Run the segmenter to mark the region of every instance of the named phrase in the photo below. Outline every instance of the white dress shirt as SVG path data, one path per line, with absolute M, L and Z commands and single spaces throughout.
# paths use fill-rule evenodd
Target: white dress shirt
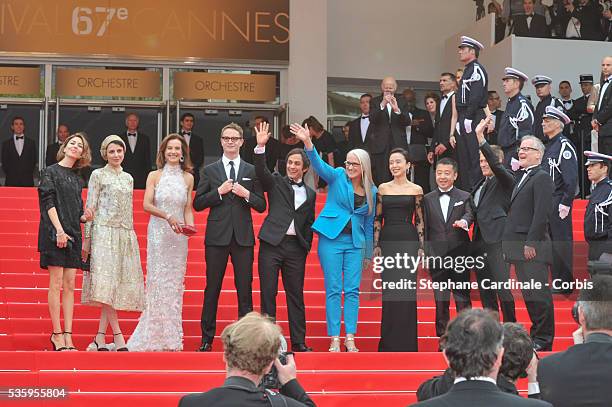
M 601 104 L 603 100 L 605 93 L 610 85 L 611 77 L 608 77 L 606 81 L 603 85 L 600 90 L 600 95 L 598 103 L 598 112 L 601 108 Z
M 132 153 L 134 153 L 136 146 L 138 136 L 138 132 L 136 131 L 133 133 L 132 133 L 128 131 L 126 133 L 128 140 L 129 145 Z M 129 134 L 136 134 L 136 136 L 129 136 Z
M 444 96 L 441 100 L 440 105 L 440 116 L 441 116 L 444 110 L 447 103 L 450 99 L 454 93 L 454 91 L 450 91 L 446 96 L 448 97 L 444 98 Z
M 406 136 L 407 144 L 410 145 L 411 141 L 411 129 L 412 125 L 408 125 L 407 127 L 406 125 Z M 413 117 L 412 113 L 409 113 L 409 114 L 411 121 Z
M 448 194 L 444 194 L 439 196 L 439 201 L 444 218 L 445 223 L 446 222 L 448 217 L 449 207 L 450 201 L 450 197 Z M 443 190 L 439 188 L 440 192 L 449 192 L 454 188 L 452 187 L 447 190 L 448 191 L 443 191 Z
M 516 187 L 517 191 L 522 184 L 523 182 L 527 177 L 529 173 L 530 173 L 532 169 L 538 166 L 539 164 L 525 168 L 525 172 Z
M 191 133 L 192 132 L 185 132 L 183 129 L 182 131 L 182 135 L 185 139 L 188 146 L 190 145 Z
M 469 380 L 464 377 L 456 377 L 454 381 L 454 384 L 461 382 L 468 381 L 473 381 L 475 380 L 480 381 L 484 381 L 489 382 L 497 386 L 497 381 L 494 379 L 490 377 L 486 376 L 476 376 L 478 377 L 473 377 L 469 379 Z
M 307 195 L 305 186 L 291 185 L 294 191 L 294 209 L 298 209 L 307 199 Z M 286 235 L 290 235 L 295 236 L 296 234 L 294 220 L 292 220 L 286 232 Z M 295 182 L 299 183 L 303 180 L 301 179 Z
M 24 135 L 22 134 L 20 135 L 14 134 L 13 139 L 14 137 L 14 142 L 16 150 L 19 156 L 21 156 L 23 151 L 25 138 L 17 139 L 18 135 L 20 137 L 24 137 Z
M 237 178 L 238 176 L 240 164 L 241 160 L 240 161 L 240 156 L 238 156 L 234 159 L 231 160 L 224 155 L 222 157 L 222 161 L 225 171 L 227 179 L 231 178 L 230 177 L 230 173 L 231 167 L 229 164 L 230 161 L 233 161 L 233 165 L 236 177 Z M 237 181 L 236 179 L 232 181 Z
M 367 117 L 362 115 L 360 119 L 361 137 L 363 142 L 365 142 L 365 140 L 369 126 L 370 122 L 369 117 L 368 115 Z

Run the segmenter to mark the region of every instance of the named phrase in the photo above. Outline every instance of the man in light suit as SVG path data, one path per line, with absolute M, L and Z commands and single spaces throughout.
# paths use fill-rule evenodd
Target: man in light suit
M 361 113 L 361 116 L 351 121 L 349 127 L 349 150 L 357 148 L 363 149 L 367 151 L 368 140 L 368 136 L 370 132 L 370 120 L 369 116 L 370 112 L 370 101 L 372 97 L 369 93 L 361 95 L 359 104 Z
M 17 116 L 12 119 L 11 126 L 12 137 L 2 142 L 2 154 L 1 158 L 2 164 L 2 168 L 6 176 L 5 182 L 5 186 L 16 187 L 34 187 L 34 173 L 37 163 L 37 150 L 35 141 L 25 136 L 25 122 L 22 117 Z
M 203 142 L 202 138 L 193 132 L 193 128 L 195 124 L 195 116 L 191 113 L 185 113 L 181 115 L 180 124 L 181 128 L 180 133 L 185 139 L 189 147 L 190 158 L 193 165 L 194 184 L 196 189 L 199 183 L 201 168 L 204 162 L 204 155 Z
M 234 270 L 234 279 L 238 300 L 238 318 L 252 311 L 252 268 L 254 261 L 254 235 L 251 208 L 262 214 L 266 208 L 266 202 L 260 184 L 257 179 L 254 166 L 240 159 L 239 153 L 243 140 L 243 132 L 241 126 L 231 122 L 221 130 L 221 140 L 223 155 L 221 159 L 205 167 L 202 172 L 202 176 L 193 204 L 195 210 L 200 211 L 209 208 L 205 238 L 206 284 L 201 322 L 202 343 L 198 351 L 210 351 L 215 334 L 218 301 L 227 264 L 230 254 Z
M 120 135 L 126 147 L 125 156 L 123 163 L 123 170 L 133 176 L 135 189 L 145 189 L 146 185 L 146 181 L 148 174 L 151 170 L 151 160 L 150 141 L 148 136 L 138 130 L 139 122 L 139 116 L 135 113 L 127 113 L 125 122 L 127 130 Z
M 599 97 L 593 115 L 592 128 L 599 133 L 598 144 L 598 152 L 603 154 L 612 155 L 612 72 L 612 56 L 608 56 L 602 60 L 602 68 L 603 80 L 600 85 Z
M 424 196 L 423 203 L 425 223 L 425 248 L 427 256 L 439 258 L 465 256 L 469 251 L 469 239 L 468 230 L 473 220 L 473 213 L 469 193 L 454 187 L 454 183 L 457 178 L 458 167 L 456 162 L 449 158 L 443 158 L 436 163 L 436 180 L 437 188 Z M 444 262 L 435 262 L 429 265 L 432 282 L 468 283 L 470 279 L 470 273 L 469 269 L 460 270 L 460 268 L 450 267 Z M 449 319 L 450 294 L 448 290 L 433 290 L 436 304 L 436 334 L 441 337 L 444 333 Z M 452 290 L 458 312 L 471 306 L 470 290 L 463 288 Z
M 502 247 L 507 262 L 514 264 L 517 277 L 521 282 L 530 283 L 532 279 L 535 283 L 532 287 L 523 289 L 522 293 L 532 324 L 530 333 L 534 341 L 535 350 L 551 351 L 554 335 L 554 310 L 551 290 L 548 284 L 548 275 L 547 264 L 551 263 L 552 249 L 548 234 L 549 222 L 552 207 L 551 202 L 554 188 L 552 179 L 540 165 L 544 154 L 544 146 L 536 136 L 524 136 L 521 141 L 518 155 L 521 168 L 517 175 L 517 182 L 510 199 L 510 207 L 504 231 Z
M 286 156 L 286 177 L 276 173 L 272 174 L 266 166 L 266 145 L 271 136 L 268 123 L 262 123 L 256 130 L 257 146 L 254 150 L 254 161 L 257 177 L 260 181 L 264 191 L 268 193 L 269 211 L 259 233 L 260 244 L 258 265 L 261 294 L 261 312 L 276 319 L 276 297 L 278 290 L 278 273 L 280 269 L 286 294 L 292 352 L 303 352 L 313 350 L 305 344 L 306 323 L 304 299 L 304 281 L 307 256 L 311 248 L 313 233 L 311 227 L 314 221 L 316 194 L 313 189 L 304 184 L 303 177 L 309 168 L 310 162 L 303 149 L 293 149 Z

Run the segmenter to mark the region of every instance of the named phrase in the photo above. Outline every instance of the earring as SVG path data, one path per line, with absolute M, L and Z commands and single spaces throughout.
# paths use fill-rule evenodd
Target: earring
M 181 156 L 179 160 L 182 164 L 185 160 L 184 156 Z

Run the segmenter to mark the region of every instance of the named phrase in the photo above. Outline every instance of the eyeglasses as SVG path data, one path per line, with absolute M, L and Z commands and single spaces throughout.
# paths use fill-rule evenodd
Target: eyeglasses
M 357 167 L 361 165 L 360 163 L 356 162 L 345 161 L 344 163 L 345 167 L 349 168 L 350 167 Z
M 520 147 L 516 150 L 519 152 L 540 151 L 536 148 L 530 147 Z
M 242 137 L 228 137 L 224 136 L 220 138 L 225 142 L 232 142 L 236 143 L 241 140 L 242 140 Z

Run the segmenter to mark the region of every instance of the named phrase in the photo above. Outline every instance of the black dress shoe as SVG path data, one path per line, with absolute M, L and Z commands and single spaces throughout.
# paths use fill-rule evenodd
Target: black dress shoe
M 207 342 L 203 342 L 199 348 L 196 350 L 199 352 L 208 352 L 212 351 L 212 347 L 211 343 Z
M 312 352 L 313 350 L 312 348 L 302 343 L 300 344 L 296 344 L 291 346 L 292 351 L 295 352 Z

